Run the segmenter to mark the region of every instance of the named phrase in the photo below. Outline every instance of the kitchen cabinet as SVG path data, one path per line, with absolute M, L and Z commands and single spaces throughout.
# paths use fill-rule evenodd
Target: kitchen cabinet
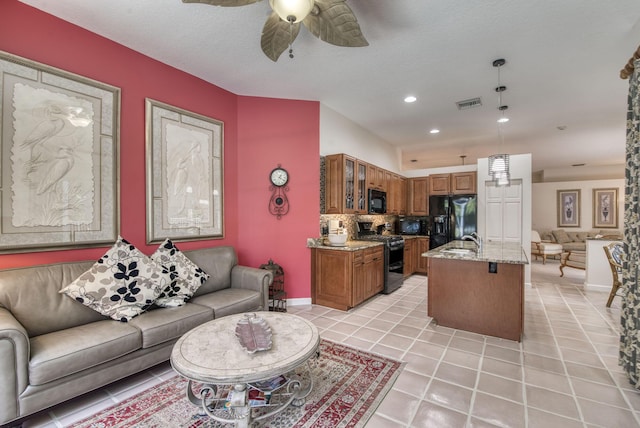
M 387 203 L 387 214 L 400 215 L 406 214 L 406 179 L 396 174 L 390 172 L 386 172 Z
M 427 274 L 428 270 L 428 259 L 422 256 L 422 254 L 429 251 L 430 237 L 419 237 L 415 239 L 416 252 L 415 273 Z
M 411 275 L 415 272 L 416 261 L 415 254 L 415 246 L 416 238 L 405 238 L 404 243 L 404 247 L 403 264 L 404 262 L 403 271 L 403 275 L 405 278 Z
M 343 154 L 325 156 L 325 214 L 366 214 L 367 210 L 367 196 L 366 192 L 367 186 L 367 181 L 366 177 L 367 165 L 353 157 Z
M 461 172 L 459 173 L 451 173 L 451 194 L 477 194 L 477 172 Z
M 385 170 L 376 166 L 371 164 L 366 164 L 366 175 L 367 183 L 369 188 L 374 188 L 380 190 L 386 190 L 385 187 L 386 187 L 384 182 L 385 178 Z
M 384 262 L 383 247 L 372 247 L 364 250 L 364 274 L 365 279 L 364 284 L 364 296 L 357 304 L 383 291 L 384 289 Z
M 464 172 L 445 174 L 434 174 L 429 176 L 429 195 L 469 194 L 473 194 L 477 193 L 477 173 L 473 171 L 471 172 Z
M 411 178 L 407 179 L 407 211 L 408 215 L 419 215 L 424 216 L 428 215 L 429 180 L 428 177 L 421 177 L 417 178 Z
M 383 245 L 352 251 L 346 251 L 324 248 L 312 248 L 312 303 L 345 311 L 354 307 L 383 290 L 384 284 L 384 274 Z

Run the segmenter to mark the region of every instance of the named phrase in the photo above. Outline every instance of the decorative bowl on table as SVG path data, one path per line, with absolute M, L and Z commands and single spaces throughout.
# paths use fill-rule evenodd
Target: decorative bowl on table
M 347 234 L 330 234 L 332 233 L 328 234 L 327 239 L 329 243 L 329 245 L 334 246 L 345 246 L 348 236 Z

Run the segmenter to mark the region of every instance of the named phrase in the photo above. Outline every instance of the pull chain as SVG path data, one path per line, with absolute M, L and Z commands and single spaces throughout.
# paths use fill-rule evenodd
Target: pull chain
M 289 56 L 292 60 L 294 57 L 292 46 L 293 40 L 293 24 L 296 19 L 294 16 L 288 16 L 288 20 L 290 25 L 290 33 L 289 52 Z

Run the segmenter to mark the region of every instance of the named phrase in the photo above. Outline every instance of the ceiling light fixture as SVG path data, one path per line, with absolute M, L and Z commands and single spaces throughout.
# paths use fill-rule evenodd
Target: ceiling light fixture
M 497 186 L 509 186 L 510 181 L 509 154 L 495 154 L 490 156 L 489 157 L 489 173 Z M 502 94 L 506 89 L 506 87 L 500 84 L 500 68 L 507 62 L 503 59 L 497 59 L 491 64 L 498 69 L 498 85 L 495 89 L 498 94 L 498 110 L 502 112 L 506 111 L 509 107 L 502 104 Z M 502 124 L 507 122 L 509 120 L 503 114 L 498 121 L 498 131 L 501 148 L 503 144 L 503 136 L 501 126 Z
M 438 129 L 431 129 L 429 132 L 432 134 L 437 134 L 441 131 Z
M 283 21 L 293 23 L 298 23 L 308 16 L 314 7 L 315 1 L 313 0 L 269 0 L 269 3 L 273 11 L 276 12 Z
M 412 95 L 405 97 L 404 100 L 405 103 L 412 103 L 416 101 L 417 101 L 417 97 L 416 97 Z

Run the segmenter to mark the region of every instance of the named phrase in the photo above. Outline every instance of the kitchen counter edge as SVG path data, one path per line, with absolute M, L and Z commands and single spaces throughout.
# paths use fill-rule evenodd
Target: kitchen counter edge
M 368 248 L 385 245 L 383 242 L 373 241 L 364 241 L 352 240 L 348 241 L 342 246 L 336 246 L 328 245 L 324 244 L 324 238 L 307 238 L 307 248 L 326 249 L 341 251 L 357 251 Z
M 470 241 L 463 241 L 455 240 L 422 254 L 423 257 L 454 259 L 464 261 L 469 261 L 492 262 L 510 264 L 529 264 L 525 253 L 520 243 L 510 242 L 490 242 L 484 243 L 482 250 L 465 254 L 456 254 L 443 252 L 443 250 L 458 248 L 476 250 L 476 244 Z

